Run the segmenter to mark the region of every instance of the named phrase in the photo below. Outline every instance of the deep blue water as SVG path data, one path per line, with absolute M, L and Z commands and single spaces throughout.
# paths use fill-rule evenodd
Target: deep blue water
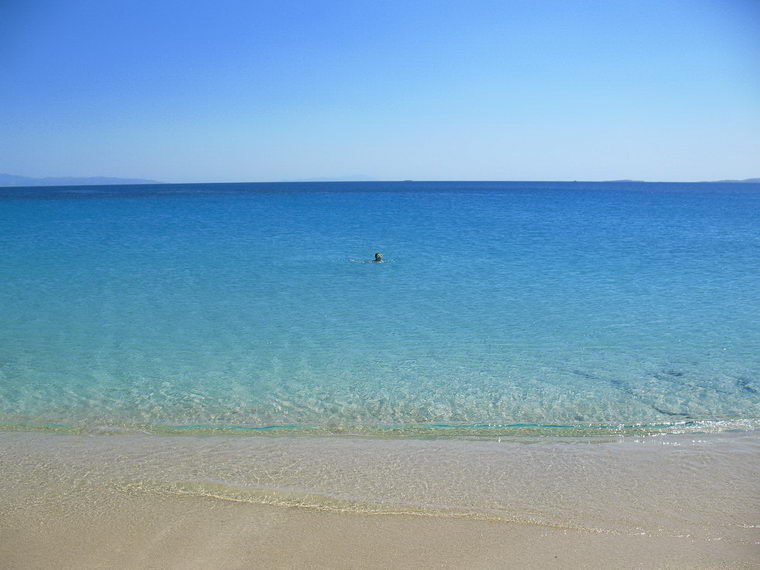
M 287 426 L 333 433 L 434 433 L 454 426 L 567 425 L 573 426 L 664 425 L 706 421 L 733 428 L 760 422 L 760 184 L 530 183 L 389 183 L 220 184 L 0 189 L 0 425 L 17 429 L 62 428 L 151 430 Z M 382 251 L 385 263 L 363 263 Z

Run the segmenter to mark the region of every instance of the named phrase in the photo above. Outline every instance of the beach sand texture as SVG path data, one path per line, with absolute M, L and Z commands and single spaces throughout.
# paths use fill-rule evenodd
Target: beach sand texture
M 303 438 L 164 438 L 132 436 L 60 436 L 47 434 L 7 433 L 0 435 L 0 565 L 5 568 L 757 568 L 760 563 L 758 520 L 759 438 L 754 434 L 668 437 L 583 444 L 493 442 L 368 440 Z M 488 484 L 495 464 L 512 484 Z M 292 462 L 289 471 L 277 466 L 286 457 Z M 407 480 L 402 473 L 416 466 Z

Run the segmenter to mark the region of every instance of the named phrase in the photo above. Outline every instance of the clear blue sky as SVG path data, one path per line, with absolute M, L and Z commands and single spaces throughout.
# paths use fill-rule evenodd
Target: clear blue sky
M 112 176 L 149 178 L 173 182 L 282 180 L 363 175 L 374 179 L 483 180 L 600 180 L 604 179 L 691 180 L 760 177 L 760 0 L 436 1 L 303 1 L 0 0 L 0 172 L 32 176 Z

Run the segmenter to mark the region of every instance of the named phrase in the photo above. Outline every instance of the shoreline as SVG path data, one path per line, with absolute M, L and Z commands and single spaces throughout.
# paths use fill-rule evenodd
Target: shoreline
M 432 440 L 463 439 L 487 441 L 513 438 L 518 441 L 527 437 L 584 439 L 589 438 L 645 437 L 658 435 L 709 434 L 760 430 L 760 419 L 755 418 L 682 419 L 674 421 L 642 422 L 582 422 L 562 424 L 548 424 L 526 423 L 502 424 L 477 423 L 471 424 L 444 424 L 440 423 L 384 425 L 331 425 L 269 424 L 261 425 L 229 424 L 179 424 L 117 423 L 112 425 L 99 423 L 66 424 L 61 421 L 51 422 L 17 420 L 0 422 L 0 433 L 15 432 L 42 433 L 64 435 L 102 435 L 203 436 L 283 436 L 300 437 Z
M 78 436 L 0 431 L 0 565 L 21 568 L 232 568 L 241 567 L 296 568 L 371 568 L 396 567 L 495 568 L 507 563 L 526 568 L 576 567 L 721 568 L 757 568 L 760 555 L 760 432 L 564 440 L 528 438 L 522 442 L 447 440 L 380 440 L 339 438 L 101 435 Z

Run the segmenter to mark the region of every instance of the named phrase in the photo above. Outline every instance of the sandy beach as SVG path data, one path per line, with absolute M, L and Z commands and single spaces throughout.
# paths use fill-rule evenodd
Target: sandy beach
M 711 568 L 757 568 L 760 564 L 760 536 L 757 531 L 757 437 L 751 434 L 705 437 L 706 445 L 682 445 L 695 439 L 671 436 L 668 442 L 584 444 L 402 441 L 290 438 L 165 438 L 130 436 L 67 436 L 7 432 L 0 437 L 0 562 L 3 568 Z M 275 468 L 274 456 L 298 462 L 305 448 L 333 463 L 329 472 L 316 460 L 290 471 L 301 473 L 299 485 Z M 487 504 L 511 505 L 512 521 L 504 510 L 450 508 L 433 495 L 448 490 L 463 502 L 478 506 L 482 492 L 494 494 Z M 518 491 L 514 496 L 483 484 L 491 463 L 497 459 Z M 417 464 L 414 479 L 424 483 L 417 490 L 407 479 L 394 484 L 381 467 L 391 449 L 395 454 L 394 467 L 407 471 Z M 468 465 L 466 481 L 429 460 L 448 452 L 460 454 Z M 253 462 L 270 475 L 268 485 L 260 478 L 258 488 L 243 489 L 238 476 L 234 492 L 229 484 L 235 473 L 255 471 Z M 580 458 L 586 461 L 580 470 L 595 469 L 587 478 L 598 492 L 589 494 L 573 467 Z M 621 477 L 620 492 L 608 494 L 605 489 L 616 474 Z M 358 500 L 338 500 L 340 490 Z M 443 482 L 438 492 L 431 488 L 436 477 Z M 214 478 L 206 471 L 212 462 L 217 470 Z M 220 461 L 219 447 L 231 453 Z M 673 472 L 674 449 L 679 468 Z M 348 464 L 358 480 L 348 476 Z M 296 489 L 317 494 L 295 494 Z M 660 513 L 650 502 L 660 502 Z M 550 480 L 541 474 L 553 470 Z M 605 463 L 591 461 L 605 456 Z
M 92 494 L 77 505 L 33 501 L 3 501 L 0 559 L 5 568 L 404 568 L 758 568 L 759 546 L 701 542 L 685 538 L 662 538 L 608 535 L 508 523 L 399 516 L 341 514 L 302 509 L 231 503 L 209 499 L 103 495 Z

